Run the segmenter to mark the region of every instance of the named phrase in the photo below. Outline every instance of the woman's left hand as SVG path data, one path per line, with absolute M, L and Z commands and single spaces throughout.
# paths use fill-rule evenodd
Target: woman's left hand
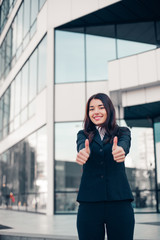
M 115 138 L 114 136 L 112 150 L 112 154 L 114 159 L 117 163 L 122 162 L 126 161 L 125 160 L 125 153 L 123 148 L 117 145 L 118 141 L 117 135 Z

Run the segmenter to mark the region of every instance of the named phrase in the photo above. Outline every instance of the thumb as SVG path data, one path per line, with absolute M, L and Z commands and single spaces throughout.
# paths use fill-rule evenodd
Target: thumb
M 113 142 L 112 151 L 113 151 L 117 148 L 118 138 L 116 135 L 113 140 Z
M 89 144 L 89 140 L 87 138 L 85 141 L 85 149 L 88 154 L 90 154 Z

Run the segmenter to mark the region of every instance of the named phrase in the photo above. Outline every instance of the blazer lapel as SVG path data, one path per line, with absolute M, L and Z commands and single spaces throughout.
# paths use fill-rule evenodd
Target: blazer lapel
M 102 142 L 98 131 L 97 129 L 96 132 L 96 133 L 93 139 L 93 140 L 99 144 L 101 146 L 103 146 L 103 140 Z

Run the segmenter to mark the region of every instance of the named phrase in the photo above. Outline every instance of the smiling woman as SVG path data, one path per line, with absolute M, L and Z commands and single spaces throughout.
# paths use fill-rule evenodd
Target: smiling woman
M 91 120 L 94 124 L 99 126 L 105 122 L 107 118 L 107 113 L 105 108 L 101 100 L 97 99 L 92 99 L 90 103 L 89 110 L 89 116 Z
M 131 192 L 125 172 L 125 168 L 124 164 L 125 158 L 129 151 L 131 138 L 129 129 L 125 127 L 119 127 L 116 122 L 115 110 L 111 100 L 106 94 L 99 93 L 90 97 L 86 105 L 86 110 L 84 122 L 84 129 L 79 131 L 77 137 L 77 152 L 76 162 L 81 165 L 83 165 L 83 173 L 81 179 L 77 201 L 79 202 L 79 206 L 77 218 L 77 227 L 79 238 L 79 240 L 104 240 L 105 234 L 105 226 L 109 240 L 121 239 L 126 240 L 133 240 L 134 222 L 134 215 L 131 203 L 133 200 L 133 196 Z

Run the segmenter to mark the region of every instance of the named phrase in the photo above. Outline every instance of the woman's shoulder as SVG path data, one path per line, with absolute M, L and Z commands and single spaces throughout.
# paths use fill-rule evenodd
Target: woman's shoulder
M 130 129 L 128 127 L 124 126 L 119 126 L 118 131 L 118 135 L 124 135 L 122 134 L 128 135 L 132 134 L 131 133 Z
M 84 129 L 82 129 L 78 131 L 77 135 L 78 137 L 81 136 L 85 136 L 86 138 L 86 135 L 84 131 Z

